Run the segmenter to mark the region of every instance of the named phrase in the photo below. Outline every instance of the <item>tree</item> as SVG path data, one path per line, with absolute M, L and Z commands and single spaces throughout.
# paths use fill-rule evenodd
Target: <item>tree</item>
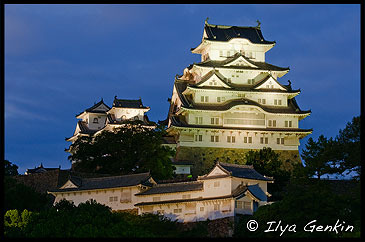
M 16 164 L 12 164 L 10 161 L 6 160 L 4 160 L 4 170 L 5 176 L 13 176 L 18 175 L 18 166 Z
M 271 189 L 270 192 L 272 192 L 273 198 L 276 199 L 281 198 L 280 193 L 283 189 L 288 181 L 290 177 L 290 171 L 285 170 L 282 162 L 279 158 L 279 154 L 274 151 L 270 148 L 263 147 L 263 149 L 256 151 L 251 150 L 245 155 L 246 165 L 253 165 L 254 169 L 258 172 L 263 175 L 269 176 L 274 178 L 274 184 L 269 183 L 268 185 Z
M 332 138 L 328 139 L 321 134 L 316 142 L 311 138 L 309 138 L 307 144 L 304 146 L 307 148 L 302 151 L 302 157 L 304 161 L 305 165 L 304 169 L 307 173 L 308 176 L 315 176 L 319 179 L 326 174 L 333 174 L 338 172 L 338 167 L 336 167 L 335 150 L 335 143 Z
M 336 144 L 336 149 L 337 159 L 339 162 L 341 168 L 340 173 L 343 173 L 344 171 L 348 171 L 348 173 L 354 171 L 358 174 L 357 179 L 360 175 L 361 165 L 360 161 L 361 161 L 360 155 L 361 151 L 360 136 L 361 131 L 360 122 L 360 116 L 356 116 L 358 117 L 353 117 L 352 121 L 347 123 L 344 129 L 339 131 L 339 134 L 337 135 L 335 140 Z
M 81 172 L 91 172 L 118 175 L 145 172 L 150 171 L 152 176 L 157 179 L 169 179 L 173 174 L 173 170 L 170 158 L 174 155 L 174 151 L 169 147 L 162 145 L 162 136 L 166 133 L 162 127 L 158 127 L 155 129 L 151 129 L 143 125 L 142 122 L 134 121 L 125 124 L 123 127 L 117 128 L 112 131 L 104 131 L 94 137 L 79 137 L 70 147 L 71 154 L 68 160 L 76 161 L 74 169 Z
M 100 238 L 113 237 L 170 237 L 179 236 L 179 232 L 177 229 L 177 223 L 165 218 L 160 215 L 152 214 L 137 215 L 124 212 L 114 212 L 108 207 L 93 200 L 86 201 L 85 203 L 81 203 L 77 206 L 65 200 L 62 200 L 50 209 L 37 213 L 33 213 L 29 222 L 22 232 L 24 237 L 85 237 L 96 237 Z
M 32 213 L 25 209 L 24 209 L 22 213 L 20 215 L 17 209 L 12 209 L 14 210 L 9 210 L 5 213 L 4 218 L 4 229 L 5 227 L 4 235 L 7 237 L 22 237 L 24 228 L 26 227 L 30 220 Z
M 3 211 L 5 211 L 13 209 L 17 209 L 21 211 L 25 209 L 32 211 L 39 211 L 45 209 L 51 205 L 53 199 L 51 195 L 47 194 L 42 194 L 37 192 L 32 188 L 25 185 L 21 183 L 17 182 L 17 180 L 9 176 L 4 176 L 4 202 Z

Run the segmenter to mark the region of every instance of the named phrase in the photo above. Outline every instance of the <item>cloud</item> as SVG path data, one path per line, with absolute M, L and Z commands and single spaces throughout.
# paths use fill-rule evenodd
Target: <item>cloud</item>
M 48 121 L 55 120 L 55 119 L 46 115 L 28 111 L 25 107 L 24 105 L 20 105 L 10 102 L 5 101 L 4 112 L 5 121 L 7 121 L 11 119 L 22 120 L 29 120 Z

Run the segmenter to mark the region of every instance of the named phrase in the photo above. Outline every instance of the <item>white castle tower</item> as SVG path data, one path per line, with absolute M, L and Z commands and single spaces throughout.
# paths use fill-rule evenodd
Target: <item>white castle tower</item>
M 206 19 L 201 44 L 191 49 L 192 53 L 201 55 L 201 62 L 192 64 L 184 69 L 183 75 L 175 77 L 168 117 L 166 121 L 171 146 L 171 138 L 177 149 L 175 163 L 190 161 L 200 173 L 210 169 L 216 160 L 224 162 L 243 163 L 244 154 L 250 150 L 257 150 L 268 147 L 279 153 L 283 161 L 300 162 L 298 147 L 302 138 L 311 133 L 313 129 L 303 129 L 299 127 L 299 121 L 310 115 L 311 111 L 303 111 L 299 107 L 294 97 L 300 94 L 300 89 L 296 90 L 292 89 L 290 80 L 287 85 L 280 84 L 279 79 L 289 72 L 289 67 L 279 67 L 265 62 L 265 53 L 275 46 L 275 41 L 266 41 L 262 34 L 259 20 L 257 26 L 251 27 L 226 26 L 209 24 Z

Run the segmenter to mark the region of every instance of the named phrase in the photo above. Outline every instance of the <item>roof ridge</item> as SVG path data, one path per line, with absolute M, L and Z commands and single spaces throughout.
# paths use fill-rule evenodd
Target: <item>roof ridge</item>
M 183 182 L 179 182 L 163 183 L 159 183 L 154 186 L 164 186 L 171 185 L 180 184 L 199 183 L 203 183 L 199 181 L 181 181 Z
M 253 165 L 249 165 L 243 164 L 242 165 L 238 164 L 227 163 L 223 162 L 219 162 L 219 164 L 225 166 L 229 166 L 243 168 L 247 168 L 254 169 Z
M 94 180 L 109 178 L 114 178 L 121 177 L 134 176 L 146 174 L 150 175 L 150 172 L 146 172 L 142 173 L 130 174 L 123 175 L 107 176 L 101 177 L 97 177 L 81 178 L 83 179 Z
M 215 27 L 224 29 L 235 28 L 233 27 L 240 28 L 253 28 L 258 29 L 258 27 L 256 26 L 245 26 L 229 25 L 221 25 L 211 24 L 207 22 L 204 24 L 209 27 Z

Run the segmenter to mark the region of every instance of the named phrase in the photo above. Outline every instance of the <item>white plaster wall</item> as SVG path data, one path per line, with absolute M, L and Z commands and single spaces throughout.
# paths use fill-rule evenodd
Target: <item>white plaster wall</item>
M 190 174 L 190 166 L 178 165 L 173 165 L 177 168 L 176 169 L 174 172 L 177 174 Z
M 105 123 L 106 116 L 107 116 L 106 114 L 90 113 L 89 112 L 88 119 L 88 125 L 89 129 L 98 130 L 103 128 Z M 96 118 L 98 119 L 98 123 L 94 123 L 94 118 Z
M 199 131 L 195 129 L 186 129 L 191 130 L 190 132 L 186 131 L 181 131 L 181 134 L 186 134 L 180 137 L 178 143 L 180 146 L 197 147 L 211 147 L 230 148 L 253 149 L 261 149 L 264 147 L 269 147 L 275 150 L 297 150 L 299 143 L 299 138 L 294 134 L 290 136 L 296 141 L 296 144 L 289 145 L 286 141 L 282 144 L 277 144 L 277 138 L 281 138 L 284 137 L 287 141 L 288 137 L 284 132 L 276 132 L 271 134 L 267 134 L 267 132 L 259 131 L 239 131 L 232 129 L 233 130 L 216 131 L 216 132 L 201 130 Z M 233 134 L 235 137 L 235 143 L 231 143 L 227 142 L 227 137 L 228 135 L 232 136 Z M 260 137 L 268 137 L 268 144 L 260 144 Z M 219 136 L 219 142 L 211 142 L 211 135 L 215 135 Z M 244 143 L 244 137 L 252 137 L 252 143 Z M 202 135 L 202 141 L 195 141 L 194 136 L 199 134 Z M 190 137 L 189 140 L 185 137 Z
M 211 41 L 206 43 L 209 43 L 202 52 L 203 53 L 208 52 L 210 60 L 222 60 L 226 59 L 228 54 L 227 51 L 230 51 L 230 56 L 235 55 L 233 54 L 244 50 L 245 56 L 256 61 L 265 62 L 265 54 L 271 47 L 265 46 L 258 44 L 253 44 L 247 39 L 234 38 L 227 42 L 215 42 Z M 219 54 L 221 50 L 223 53 L 223 55 Z M 203 62 L 203 54 L 201 59 Z
M 114 108 L 109 112 L 112 113 L 113 113 L 118 121 L 120 121 L 122 120 L 122 116 L 125 116 L 127 120 L 128 119 L 132 119 L 137 116 L 139 120 L 143 120 L 144 114 L 147 110 L 141 109 L 123 108 Z
M 225 177 L 227 178 L 221 178 L 209 179 L 203 180 L 204 184 L 204 190 L 202 193 L 202 195 L 204 198 L 209 197 L 213 197 L 230 195 L 231 193 L 231 178 L 229 177 Z M 219 185 L 215 187 L 215 183 L 219 183 Z
M 189 198 L 196 198 L 203 196 L 203 192 L 201 191 L 186 191 L 188 192 L 183 192 L 167 193 L 159 194 L 141 195 L 137 195 L 136 197 L 139 202 L 151 202 L 158 201 L 155 199 L 158 199 L 160 201 L 176 200 L 181 199 L 189 199 L 185 196 L 189 196 Z
M 69 192 L 61 193 L 57 193 L 55 199 L 54 204 L 58 203 L 60 200 L 65 199 L 73 202 L 76 206 L 89 200 L 92 199 L 96 200 L 97 202 L 108 206 L 112 208 L 112 210 L 120 210 L 137 208 L 133 206 L 137 202 L 137 198 L 133 195 L 141 191 L 136 185 L 132 187 L 128 187 L 115 189 L 105 189 L 86 191 Z M 127 201 L 120 202 L 122 193 L 125 194 L 130 194 L 129 198 L 129 202 Z M 117 201 L 110 202 L 109 197 L 117 197 Z
M 234 199 L 230 198 L 226 199 L 222 199 L 213 201 L 205 200 L 207 201 L 200 201 L 185 203 L 173 203 L 157 205 L 150 205 L 148 211 L 144 210 L 145 206 L 140 207 L 139 214 L 146 212 L 157 213 L 158 210 L 163 210 L 163 215 L 168 218 L 172 220 L 176 220 L 180 222 L 184 222 L 203 221 L 208 219 L 217 219 L 227 217 L 234 216 Z M 181 212 L 178 213 L 174 212 L 174 209 L 181 209 Z M 215 210 L 215 204 L 218 205 L 219 210 Z M 201 207 L 203 209 L 201 212 Z M 190 208 L 195 207 L 196 208 Z
M 263 181 L 254 180 L 250 179 L 246 179 L 242 178 L 232 177 L 232 185 L 231 189 L 233 190 L 237 188 L 241 183 L 249 185 L 254 185 L 258 184 L 261 189 L 266 193 L 267 191 L 267 182 Z M 266 175 L 264 174 L 263 174 L 261 175 Z

